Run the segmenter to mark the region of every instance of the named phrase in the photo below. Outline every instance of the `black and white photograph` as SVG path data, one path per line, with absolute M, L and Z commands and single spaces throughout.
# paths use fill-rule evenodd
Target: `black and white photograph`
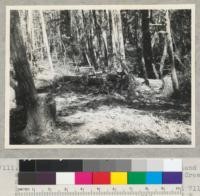
M 189 147 L 194 145 L 195 134 L 194 119 L 194 77 L 195 73 L 194 54 L 194 32 L 195 28 L 194 15 L 194 7 L 189 5 L 147 6 L 101 6 L 13 6 L 7 7 L 6 28 L 6 122 L 6 141 L 9 146 L 60 146 L 67 147 L 71 146 L 104 147 L 165 147 L 169 148 L 178 147 Z

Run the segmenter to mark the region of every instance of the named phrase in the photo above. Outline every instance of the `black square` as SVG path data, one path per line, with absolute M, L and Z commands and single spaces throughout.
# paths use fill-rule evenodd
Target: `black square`
M 35 160 L 20 160 L 19 163 L 19 170 L 23 172 L 28 172 L 35 171 Z
M 20 172 L 18 175 L 18 184 L 21 185 L 35 185 L 36 183 L 36 173 L 32 172 Z

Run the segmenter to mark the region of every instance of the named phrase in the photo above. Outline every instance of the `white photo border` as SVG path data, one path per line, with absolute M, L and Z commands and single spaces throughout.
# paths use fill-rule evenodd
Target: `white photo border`
M 95 148 L 135 148 L 141 149 L 144 148 L 195 148 L 195 138 L 196 140 L 195 133 L 195 4 L 162 4 L 144 5 L 146 4 L 138 5 L 131 4 L 129 5 L 30 5 L 10 6 L 6 6 L 6 17 L 5 56 L 5 117 L 5 141 L 4 145 L 5 149 L 61 149 Z M 66 9 L 71 10 L 75 10 L 79 9 L 83 10 L 87 10 L 91 9 L 98 10 L 104 9 L 105 10 L 135 10 L 150 9 L 159 10 L 157 9 L 166 10 L 170 9 L 173 10 L 191 9 L 191 77 L 192 81 L 191 82 L 192 88 L 191 97 L 192 95 L 191 103 L 192 101 L 191 108 L 191 128 L 192 132 L 191 139 L 191 144 L 181 145 L 162 145 L 158 144 L 152 145 L 122 145 L 118 144 L 114 145 L 92 145 L 94 144 L 88 145 L 83 144 L 81 145 L 71 145 L 65 144 L 61 145 L 53 144 L 49 145 L 43 144 L 42 145 L 38 144 L 32 144 L 34 145 L 29 144 L 23 145 L 19 144 L 15 145 L 16 144 L 10 144 L 9 116 L 9 100 L 10 94 L 9 90 L 10 76 L 9 69 L 10 71 L 10 11 L 13 10 L 64 10 Z

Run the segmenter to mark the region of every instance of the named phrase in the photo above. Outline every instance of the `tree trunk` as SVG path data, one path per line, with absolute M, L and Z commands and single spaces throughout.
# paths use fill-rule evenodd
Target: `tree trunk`
M 96 63 L 95 56 L 94 52 L 95 52 L 93 47 L 91 47 L 93 44 L 93 40 L 91 40 L 91 34 L 94 32 L 92 32 L 90 27 L 87 26 L 91 25 L 91 21 L 88 21 L 88 18 L 92 19 L 89 17 L 87 17 L 89 13 L 89 11 L 78 10 L 72 12 L 72 15 L 75 21 L 75 23 L 72 28 L 76 29 L 77 35 L 76 34 L 76 39 L 80 46 L 81 50 L 80 52 L 82 52 L 83 63 L 89 65 L 98 67 Z
M 162 87 L 161 87 L 163 90 L 164 86 L 163 73 L 165 61 L 167 56 L 167 39 L 165 33 L 164 35 L 164 47 L 162 57 L 160 63 L 160 69 L 159 70 L 160 74 L 160 78 L 162 81 Z
M 62 34 L 68 36 L 66 37 L 71 37 L 71 31 L 72 33 L 71 27 L 72 29 L 71 24 L 71 19 L 72 21 L 71 16 L 71 11 L 69 10 L 61 10 L 60 13 L 60 17 L 61 21 L 60 26 L 60 30 Z
M 68 54 L 71 60 L 72 58 L 73 64 L 77 69 L 77 64 L 75 55 L 76 53 L 75 40 L 79 41 L 78 40 L 73 34 L 72 23 L 72 11 L 68 10 L 61 10 L 60 13 L 60 19 L 61 21 L 59 26 L 60 38 L 62 47 L 64 51 L 63 54 L 64 65 L 67 66 L 67 70 L 69 70 L 69 65 L 67 65 L 66 59 Z M 67 49 L 70 45 L 70 52 L 67 52 Z
M 155 76 L 152 65 L 152 54 L 151 41 L 151 37 L 149 29 L 149 11 L 147 10 L 142 10 L 142 28 L 143 40 L 142 38 L 143 44 L 143 53 L 145 64 L 145 65 L 147 72 L 148 78 L 155 78 Z
M 160 78 L 163 78 L 163 73 L 164 65 L 167 55 L 167 42 L 165 34 L 164 37 L 164 47 L 162 57 L 160 63 Z
M 134 39 L 131 37 L 133 37 L 131 32 L 130 31 L 131 31 L 131 27 L 129 27 L 129 37 L 131 38 L 129 38 L 131 43 L 134 45 L 135 43 L 136 47 L 137 59 L 137 64 L 140 65 L 141 65 L 141 59 L 143 55 L 140 54 L 142 54 L 141 49 L 142 51 L 141 46 L 141 40 L 138 34 L 139 34 L 139 25 L 140 21 L 138 13 L 138 11 L 136 11 L 135 16 L 135 24 L 134 35 Z M 134 72 L 137 73 L 138 71 L 137 66 L 134 67 Z M 131 25 L 133 24 L 129 24 L 129 26 Z
M 33 105 L 36 103 L 37 97 L 36 91 L 35 87 L 30 68 L 30 65 L 27 58 L 26 51 L 22 34 L 20 23 L 19 15 L 18 11 L 11 11 L 11 25 L 10 40 L 10 44 L 11 58 L 15 72 L 17 81 L 18 82 L 19 96 L 17 102 L 21 104 L 26 107 L 29 107 L 29 105 Z
M 135 15 L 135 29 L 134 33 L 135 31 L 134 37 L 135 35 L 135 40 L 137 56 L 137 63 L 139 67 L 138 69 L 136 65 L 135 68 L 135 73 L 136 73 L 140 72 L 141 68 L 140 66 L 142 66 L 142 70 L 144 79 L 145 80 L 145 84 L 149 86 L 149 84 L 147 72 L 145 65 L 145 62 L 143 52 L 142 34 L 141 28 L 138 27 L 141 26 L 141 21 L 143 20 L 141 20 L 139 11 L 137 11 Z
M 116 10 L 112 10 L 114 11 L 111 11 L 112 25 L 112 47 L 114 59 L 115 66 L 116 70 L 120 72 L 122 68 L 122 62 L 125 61 L 125 55 L 124 44 L 122 30 L 121 16 L 120 11 Z
M 46 94 L 39 94 L 37 97 L 37 101 L 34 107 L 30 108 L 27 112 L 27 125 L 23 133 L 23 137 L 24 136 L 28 142 L 34 143 L 37 141 L 35 140 L 42 139 L 39 137 L 43 136 L 42 137 L 46 136 L 54 130 L 54 128 L 56 117 L 56 105 L 54 100 Z
M 108 18 L 106 11 L 102 10 L 98 11 L 97 10 L 93 10 L 94 26 L 96 27 L 94 28 L 95 36 L 98 40 L 97 43 L 98 49 L 97 47 L 99 62 L 100 60 L 101 69 L 104 70 L 105 70 L 105 67 L 108 67 L 108 50 L 107 35 L 107 31 L 106 33 L 108 22 Z M 103 58 L 103 63 L 102 61 Z
M 90 61 L 92 65 L 93 67 L 94 65 L 95 69 L 98 69 L 99 67 L 96 51 L 96 49 L 94 37 L 94 22 L 93 18 L 92 13 L 91 11 L 82 10 L 82 17 L 81 17 L 83 21 L 83 28 L 85 35 L 83 39 L 84 42 L 86 43 L 87 47 L 86 55 L 90 58 Z M 83 37 L 82 34 L 81 37 Z M 84 48 L 86 47 L 84 46 L 83 46 Z
M 135 79 L 129 68 L 126 63 L 125 54 L 124 42 L 123 37 L 122 28 L 121 15 L 120 11 L 116 10 L 112 10 L 114 11 L 111 11 L 112 23 L 112 39 L 113 51 L 115 54 L 117 59 L 116 59 L 119 64 L 118 68 L 119 72 L 124 71 L 124 72 L 128 77 L 129 82 L 128 87 L 127 99 L 130 101 L 134 98 L 135 98 Z
M 28 10 L 28 39 L 29 45 L 30 61 L 30 65 L 32 65 L 33 57 L 33 50 L 34 46 L 33 48 L 34 45 L 33 40 L 34 42 L 33 28 L 33 24 L 32 11 L 30 10 Z
M 46 27 L 44 18 L 42 10 L 38 11 L 40 12 L 41 23 L 42 27 L 43 40 L 46 47 L 47 54 L 50 67 L 53 77 L 54 75 L 54 70 L 51 56 L 50 49 L 48 41 L 48 39 L 46 31 Z
M 28 59 L 26 54 L 26 50 L 23 39 L 20 25 L 19 12 L 14 10 L 11 13 L 10 43 L 11 59 L 15 71 L 16 77 L 17 83 L 18 81 L 16 97 L 18 106 L 22 105 L 27 115 L 27 119 L 26 126 L 22 134 L 27 142 L 34 142 L 35 135 L 40 136 L 45 133 L 51 130 L 54 122 L 54 117 L 53 113 L 55 113 L 55 103 L 51 99 L 46 96 L 38 96 L 37 93 L 32 76 Z
M 88 20 L 87 20 L 90 24 L 90 28 L 89 32 L 88 41 L 90 46 L 90 50 L 91 56 L 92 57 L 95 68 L 98 69 L 100 66 L 100 61 L 99 56 L 100 58 L 100 51 L 99 53 L 100 48 L 98 46 L 98 39 L 96 33 L 95 23 L 93 14 L 91 10 L 90 10 L 88 14 Z
M 145 82 L 146 85 L 149 86 L 150 86 L 150 84 L 148 78 L 147 71 L 145 65 L 144 57 L 142 55 L 141 60 L 143 71 L 143 75 Z
M 179 89 L 179 84 L 178 80 L 175 66 L 174 53 L 172 38 L 171 31 L 171 26 L 170 21 L 169 12 L 167 9 L 165 17 L 166 19 L 166 26 L 167 36 L 169 48 L 169 56 L 171 59 L 171 75 L 173 87 L 175 93 L 178 93 Z

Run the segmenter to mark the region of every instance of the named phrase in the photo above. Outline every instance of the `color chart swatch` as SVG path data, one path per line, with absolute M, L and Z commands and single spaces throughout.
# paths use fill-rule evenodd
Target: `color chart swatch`
M 19 164 L 19 168 L 18 183 L 20 185 L 128 185 L 138 185 L 147 184 L 151 185 L 168 184 L 182 184 L 182 160 L 178 159 L 165 159 L 161 160 L 151 159 L 143 160 L 139 159 L 127 160 L 104 160 L 99 160 L 20 160 Z

